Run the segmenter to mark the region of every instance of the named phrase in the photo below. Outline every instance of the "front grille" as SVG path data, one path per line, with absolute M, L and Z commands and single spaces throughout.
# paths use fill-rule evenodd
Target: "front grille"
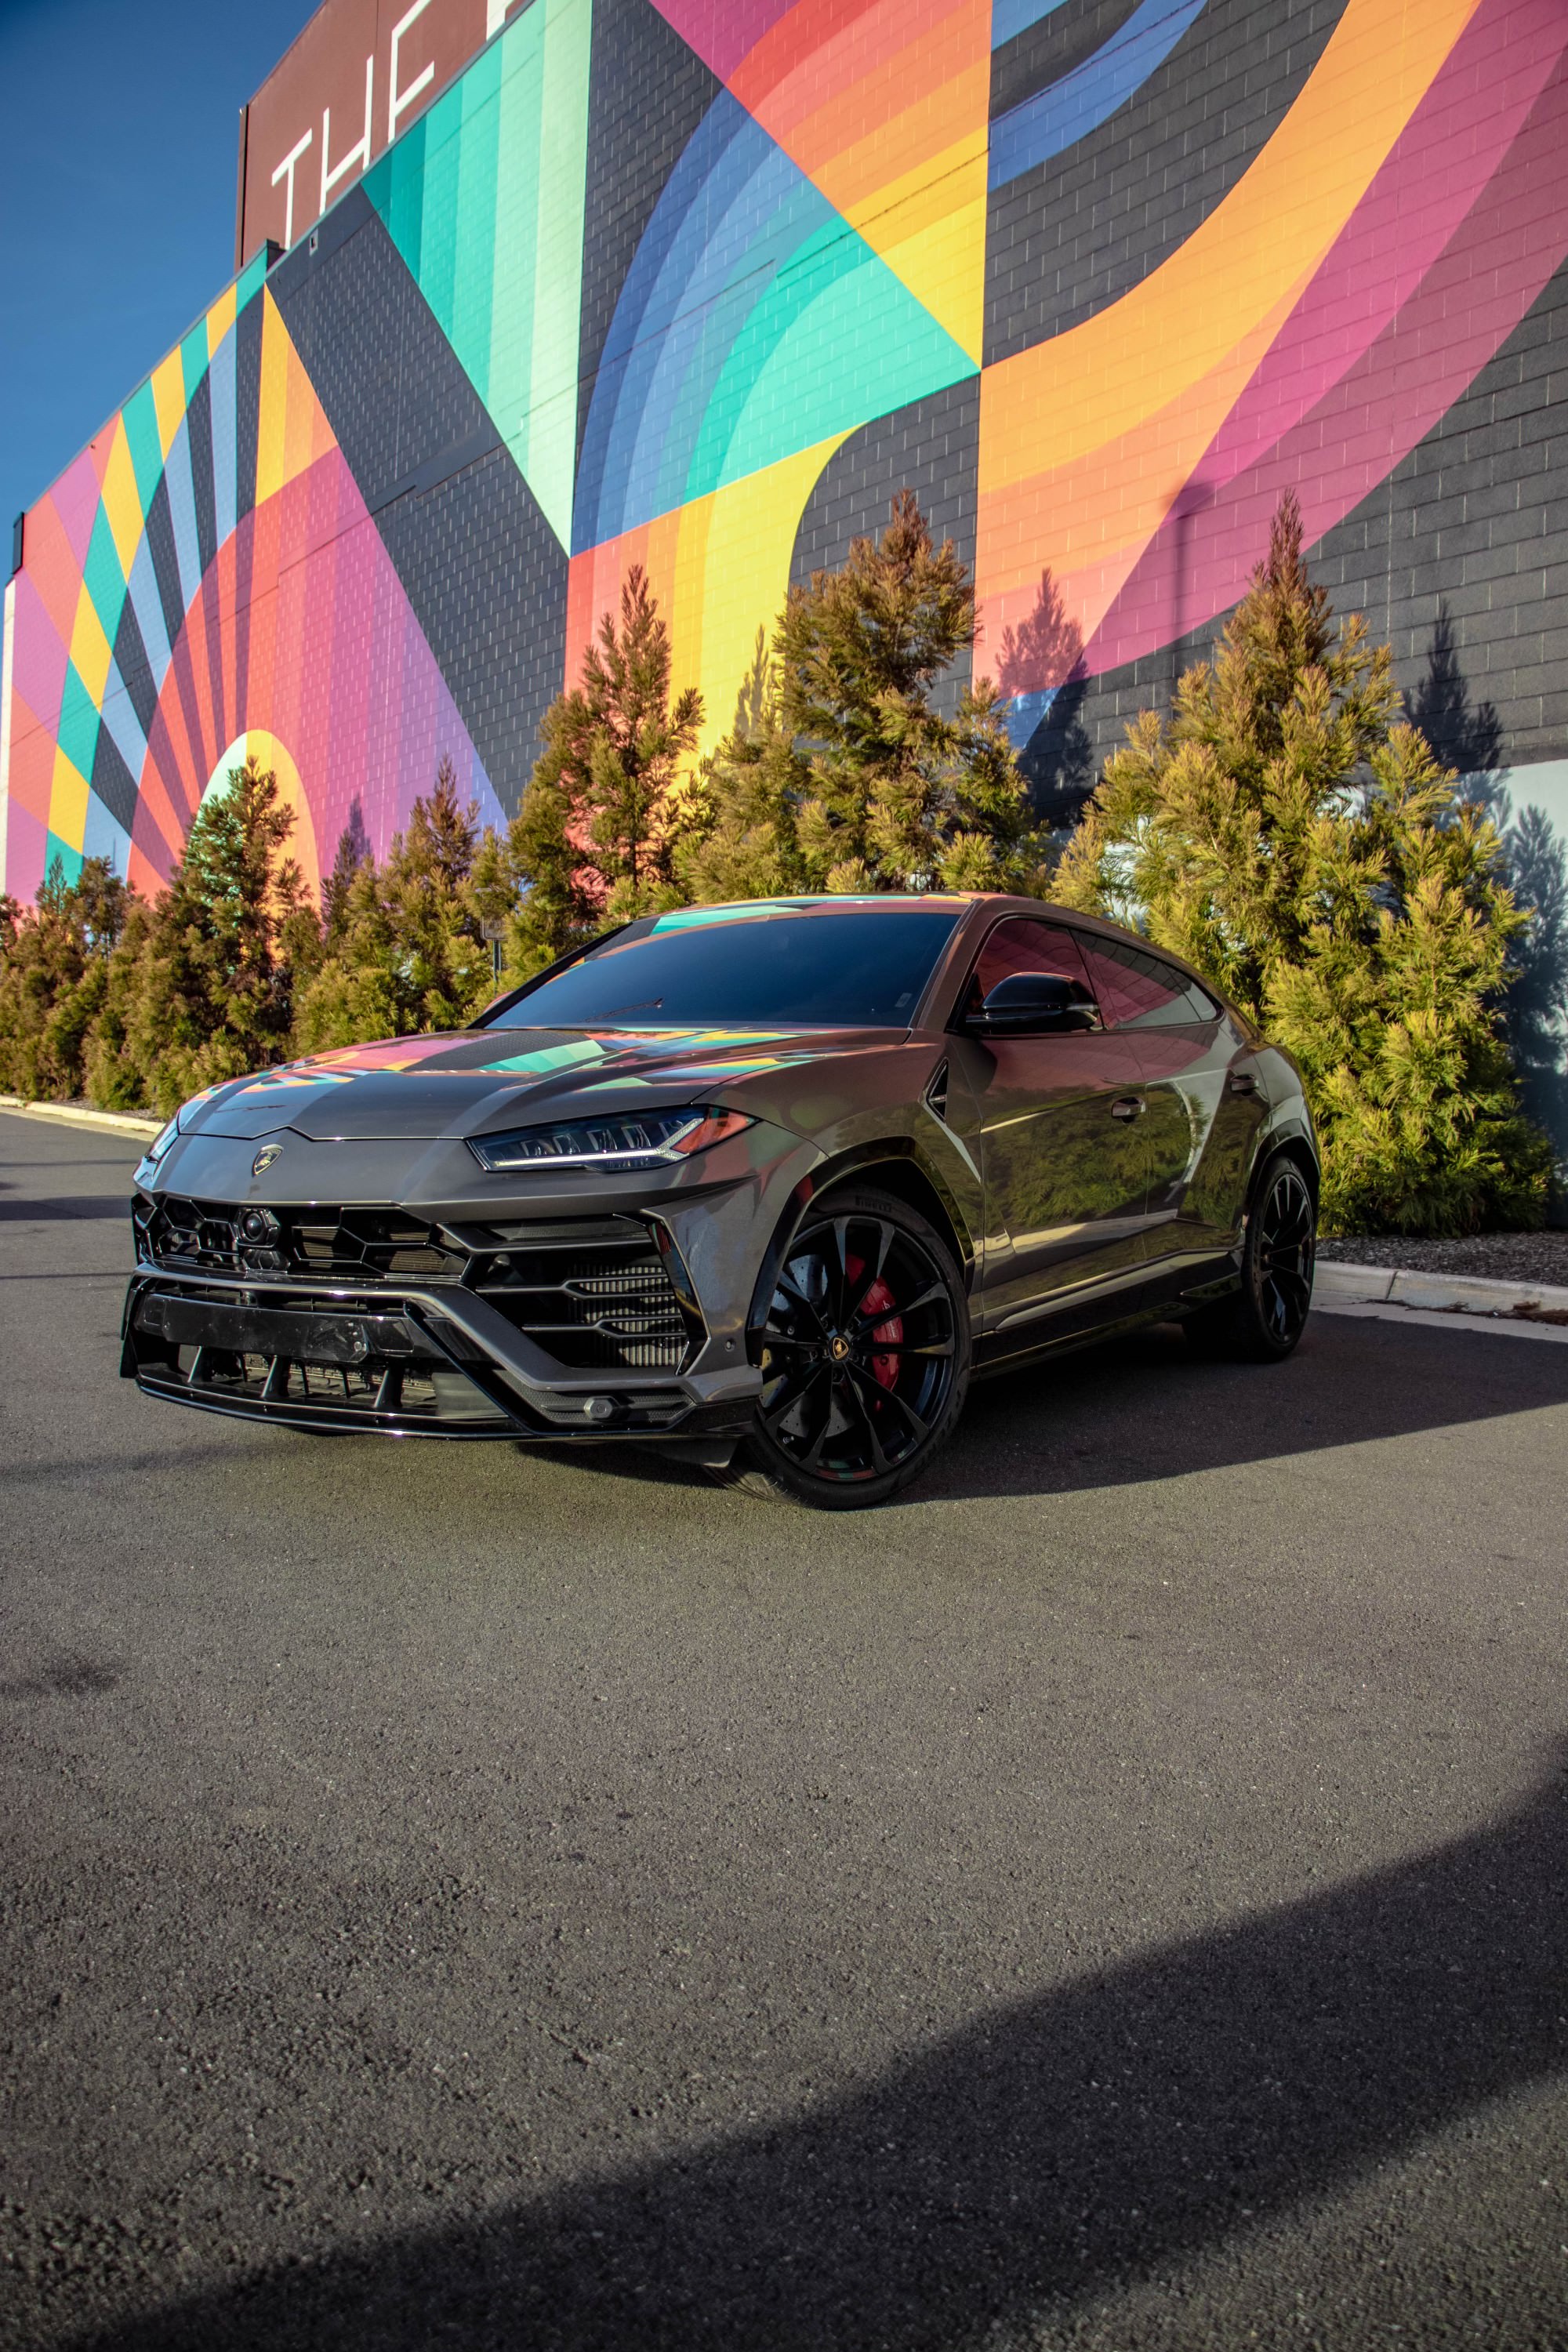
M 144 1265 L 170 1271 L 271 1278 L 300 1275 L 350 1280 L 355 1284 L 453 1283 L 472 1289 L 556 1361 L 574 1370 L 679 1370 L 701 1328 L 679 1301 L 649 1227 L 632 1218 L 521 1224 L 437 1224 L 396 1210 L 220 1203 L 177 1196 L 141 1194 L 134 1204 L 138 1257 Z
M 254 1204 L 219 1203 L 170 1195 L 139 1195 L 134 1209 L 139 1255 L 148 1263 L 172 1270 L 245 1275 L 311 1274 L 360 1280 L 461 1280 L 468 1262 L 467 1252 L 450 1243 L 441 1228 L 396 1211 L 353 1208 L 273 1208 Z

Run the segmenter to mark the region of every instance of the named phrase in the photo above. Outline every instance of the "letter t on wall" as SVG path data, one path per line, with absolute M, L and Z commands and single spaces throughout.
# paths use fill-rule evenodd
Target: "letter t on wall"
M 301 138 L 271 175 L 271 186 L 276 187 L 286 175 L 287 184 L 285 233 L 283 242 L 286 248 L 292 245 L 293 215 L 295 186 L 295 166 L 311 143 L 313 132 L 308 128 Z

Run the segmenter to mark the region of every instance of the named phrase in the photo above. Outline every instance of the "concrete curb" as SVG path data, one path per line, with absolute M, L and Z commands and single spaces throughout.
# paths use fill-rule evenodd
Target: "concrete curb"
M 1458 1321 L 1494 1332 L 1568 1342 L 1568 1286 L 1436 1275 L 1320 1260 L 1315 1271 L 1313 1307 L 1330 1313 L 1372 1315 L 1450 1328 Z
M 149 1139 L 157 1136 L 165 1121 L 42 1102 L 30 1102 L 7 1095 L 0 1095 L 0 1111 Z

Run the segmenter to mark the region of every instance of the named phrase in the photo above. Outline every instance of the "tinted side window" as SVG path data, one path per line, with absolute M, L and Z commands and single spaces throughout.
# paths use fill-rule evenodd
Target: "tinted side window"
M 1089 994 L 1093 993 L 1078 937 L 1064 927 L 1025 918 L 1013 918 L 999 923 L 986 937 L 977 959 L 966 1003 L 966 1011 L 977 1010 L 989 992 L 1005 979 L 1020 972 L 1043 972 L 1059 974 L 1080 984 Z
M 1095 937 L 1085 937 L 1084 947 L 1096 992 L 1106 1024 L 1121 1028 L 1162 1026 L 1211 1022 L 1219 1016 L 1217 1007 L 1188 976 L 1153 954 Z

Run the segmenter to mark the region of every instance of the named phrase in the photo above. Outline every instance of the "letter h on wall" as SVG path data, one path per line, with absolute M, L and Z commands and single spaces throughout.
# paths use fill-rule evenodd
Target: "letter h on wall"
M 333 187 L 358 165 L 363 171 L 370 164 L 373 120 L 374 57 L 373 52 L 366 59 L 363 129 L 361 141 L 349 150 L 335 166 L 330 166 L 331 133 L 331 106 L 323 109 L 321 171 L 320 212 L 325 213 Z

